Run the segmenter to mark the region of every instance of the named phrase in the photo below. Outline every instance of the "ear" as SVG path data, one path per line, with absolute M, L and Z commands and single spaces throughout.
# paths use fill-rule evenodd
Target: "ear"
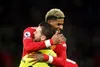
M 41 41 L 42 41 L 46 40 L 46 36 L 44 35 L 42 36 L 41 37 Z
M 51 22 L 51 20 L 46 21 L 50 24 Z
M 52 25 L 53 21 L 54 20 L 48 20 L 48 23 Z

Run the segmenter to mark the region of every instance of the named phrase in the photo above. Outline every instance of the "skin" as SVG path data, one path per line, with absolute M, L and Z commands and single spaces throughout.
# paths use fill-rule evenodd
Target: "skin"
M 40 42 L 38 41 L 44 41 L 46 38 L 46 36 L 41 33 L 42 31 L 42 29 L 39 25 L 38 27 L 34 33 L 34 41 Z
M 51 24 L 51 25 L 59 30 L 63 30 L 64 19 L 58 19 L 54 20 L 48 20 L 48 23 Z M 43 40 L 43 35 L 42 37 L 41 30 L 42 30 L 40 26 L 39 26 L 34 34 L 35 34 L 35 38 L 34 41 L 38 42 L 42 40 Z M 42 38 L 42 39 L 41 40 L 41 38 Z
M 48 20 L 48 23 L 52 25 L 53 26 L 58 29 L 63 30 L 64 19 L 59 19 L 55 20 Z
M 48 20 L 48 23 L 55 27 L 56 28 L 60 31 L 61 30 L 63 30 L 64 19 L 58 19 L 56 20 Z M 39 28 L 37 28 L 35 33 L 34 34 L 34 39 L 35 37 L 34 41 L 42 41 L 46 39 L 46 36 L 41 33 L 42 30 L 40 26 L 37 27 Z M 33 62 L 36 61 L 37 63 L 37 60 L 43 61 L 43 57 L 42 54 L 31 54 L 33 55 L 29 55 L 28 58 L 33 58 L 35 59 L 29 62 Z M 63 39 L 63 35 L 59 35 L 62 36 L 61 39 L 63 42 L 64 40 Z M 52 47 L 51 46 L 51 48 L 52 48 Z M 39 60 L 39 58 L 40 58 L 40 59 Z

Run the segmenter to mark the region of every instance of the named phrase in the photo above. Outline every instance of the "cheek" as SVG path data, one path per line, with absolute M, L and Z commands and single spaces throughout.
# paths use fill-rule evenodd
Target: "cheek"
M 55 28 L 58 29 L 60 27 L 56 25 Z
M 54 28 L 55 26 L 55 28 L 59 28 L 59 25 L 55 24 Z
M 54 26 L 52 27 L 57 27 L 57 26 L 56 22 L 51 22 L 50 25 Z
M 38 36 L 35 34 L 34 37 L 35 38 Z
M 35 37 L 38 37 L 40 35 L 37 33 L 35 33 Z
M 51 25 L 56 28 L 60 27 L 56 24 Z
M 39 36 L 37 35 L 35 35 L 35 40 L 38 40 L 39 38 Z
M 39 33 L 37 33 L 36 36 L 38 38 L 42 35 Z

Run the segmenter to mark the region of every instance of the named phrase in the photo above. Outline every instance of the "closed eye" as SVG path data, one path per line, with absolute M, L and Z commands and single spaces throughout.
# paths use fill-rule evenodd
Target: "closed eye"
M 59 26 L 64 24 L 58 24 L 58 26 Z

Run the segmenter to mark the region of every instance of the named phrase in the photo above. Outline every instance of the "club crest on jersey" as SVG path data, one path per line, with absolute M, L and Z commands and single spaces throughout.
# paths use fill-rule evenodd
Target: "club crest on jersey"
M 30 37 L 31 36 L 30 32 L 25 32 L 24 35 L 26 37 Z

